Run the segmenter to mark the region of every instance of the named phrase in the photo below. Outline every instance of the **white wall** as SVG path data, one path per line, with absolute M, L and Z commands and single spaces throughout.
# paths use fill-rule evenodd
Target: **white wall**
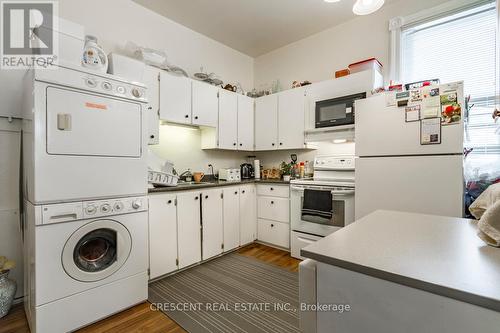
M 87 34 L 95 35 L 98 39 L 99 43 L 107 53 L 121 50 L 127 41 L 131 41 L 139 45 L 166 51 L 169 62 L 182 67 L 190 74 L 199 71 L 201 65 L 205 71 L 218 73 L 224 82 L 240 82 L 245 90 L 253 88 L 253 58 L 239 52 L 170 20 L 130 0 L 89 0 L 85 1 L 77 0 L 59 1 L 59 15 L 64 18 L 84 26 Z
M 169 62 L 185 69 L 191 75 L 199 70 L 202 65 L 205 71 L 218 73 L 223 81 L 232 83 L 239 82 L 245 90 L 251 90 L 253 86 L 253 58 L 239 52 L 174 22 L 130 0 L 92 0 L 88 1 L 74 0 L 59 1 L 59 16 L 84 26 L 87 34 L 95 35 L 98 39 L 99 43 L 108 53 L 113 51 L 124 53 L 123 47 L 127 41 L 131 41 L 141 46 L 163 50 L 167 53 Z M 208 163 L 212 163 L 216 169 L 226 167 L 239 166 L 244 160 L 245 153 L 204 151 L 200 150 L 200 131 L 178 127 L 178 128 L 162 126 L 159 145 L 152 148 L 158 155 L 175 163 L 176 169 L 180 172 L 188 168 L 199 171 L 206 171 Z
M 21 120 L 15 120 L 10 122 L 5 118 L 0 118 L 0 256 L 6 256 L 10 259 L 15 261 L 17 265 L 10 273 L 9 276 L 17 281 L 18 287 L 16 297 L 23 296 L 23 280 L 22 245 L 19 220 L 19 187 L 21 144 Z
M 194 171 L 208 172 L 208 164 L 214 165 L 214 172 L 217 173 L 220 168 L 229 168 L 238 167 L 246 160 L 246 155 L 255 155 L 252 153 L 229 151 L 201 150 L 201 130 L 194 128 L 172 125 L 160 125 L 160 145 L 150 146 L 151 151 L 161 158 L 174 162 L 176 170 L 179 174 L 189 168 Z
M 336 70 L 345 68 L 351 63 L 368 58 L 375 57 L 384 64 L 384 73 L 389 69 L 389 36 L 388 23 L 391 18 L 398 16 L 405 16 L 447 1 L 445 0 L 402 0 L 393 4 L 387 5 L 375 13 L 367 16 L 361 16 L 339 25 L 309 37 L 293 43 L 256 58 L 255 63 L 255 85 L 258 89 L 268 85 L 274 80 L 279 79 L 283 88 L 288 89 L 294 80 L 308 80 L 315 82 L 333 78 Z

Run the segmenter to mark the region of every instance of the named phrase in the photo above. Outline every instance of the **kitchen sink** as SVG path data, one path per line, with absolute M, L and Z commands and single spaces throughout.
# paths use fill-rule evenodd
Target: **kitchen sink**
M 179 187 L 180 186 L 191 185 L 198 185 L 213 184 L 212 182 L 196 182 L 192 181 L 190 182 L 178 182 Z

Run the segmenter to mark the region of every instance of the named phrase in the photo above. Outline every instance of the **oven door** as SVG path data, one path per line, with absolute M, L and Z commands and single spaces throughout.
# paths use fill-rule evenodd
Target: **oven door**
M 343 97 L 326 100 L 316 102 L 315 113 L 315 127 L 318 128 L 354 124 L 355 118 L 354 102 L 358 99 L 366 98 L 366 93 L 359 94 L 351 95 Z
M 340 187 L 293 185 L 291 187 L 291 222 L 293 231 L 306 233 L 319 236 L 326 236 L 338 230 L 353 221 L 354 211 L 354 189 L 350 188 Z M 313 198 L 314 206 L 310 205 Z

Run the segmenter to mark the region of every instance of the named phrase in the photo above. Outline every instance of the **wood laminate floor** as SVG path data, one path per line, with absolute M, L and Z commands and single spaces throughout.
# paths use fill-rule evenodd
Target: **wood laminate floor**
M 78 333 L 110 333 L 114 332 L 125 333 L 147 333 L 172 333 L 185 332 L 181 327 L 160 311 L 151 311 L 149 302 L 145 302 L 79 330 Z M 299 260 L 290 257 L 288 252 L 270 247 L 261 244 L 253 243 L 238 250 L 239 254 L 255 258 L 262 261 L 282 267 L 294 272 L 298 271 Z M 22 304 L 13 307 L 8 315 L 0 319 L 0 333 L 30 333 Z

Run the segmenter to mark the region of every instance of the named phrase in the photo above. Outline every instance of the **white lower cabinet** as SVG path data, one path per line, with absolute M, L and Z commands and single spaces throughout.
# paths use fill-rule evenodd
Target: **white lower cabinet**
M 149 235 L 150 257 L 150 280 L 211 258 L 226 252 L 255 241 L 257 237 L 257 222 L 256 189 L 254 184 L 247 185 L 222 187 L 193 191 L 179 191 L 149 195 Z M 276 241 L 276 246 L 287 247 L 282 241 Z M 272 241 L 263 240 L 272 244 Z
M 267 197 L 263 196 L 258 196 L 258 217 L 261 218 L 287 223 L 289 222 L 289 206 L 290 202 L 288 198 Z
M 256 187 L 253 185 L 249 185 L 240 187 L 239 206 L 240 237 L 240 245 L 245 245 L 254 242 L 257 238 L 257 219 L 256 196 Z
M 192 191 L 190 192 L 177 193 L 177 210 L 178 244 L 178 258 L 179 268 L 183 268 L 201 261 L 201 239 L 200 208 L 200 199 L 201 193 Z
M 176 196 L 169 194 L 154 195 L 149 197 L 149 219 L 150 273 L 151 279 L 170 273 L 178 269 L 177 262 L 177 212 L 175 204 Z
M 258 228 L 257 239 L 268 244 L 288 249 L 290 245 L 290 212 L 289 185 L 259 184 L 257 187 L 257 206 Z
M 223 224 L 224 252 L 232 250 L 240 246 L 240 207 L 239 203 L 240 199 L 240 187 L 228 187 L 223 189 L 223 209 L 224 213 Z
M 289 234 L 290 236 L 289 228 L 289 224 L 270 220 L 258 218 L 258 239 L 261 241 L 284 248 L 289 248 Z
M 223 206 L 222 191 L 219 187 L 215 189 L 205 190 L 201 193 L 202 201 L 202 209 L 201 213 L 202 221 L 202 259 L 205 260 L 221 254 L 223 249 Z

